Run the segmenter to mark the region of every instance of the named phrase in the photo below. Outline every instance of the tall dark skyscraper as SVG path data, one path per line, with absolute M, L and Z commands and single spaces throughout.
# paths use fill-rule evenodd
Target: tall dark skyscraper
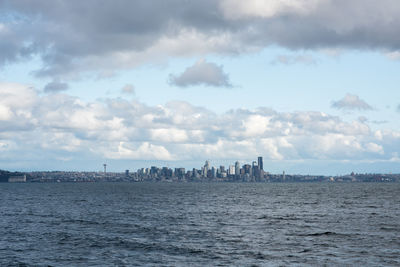
M 258 157 L 258 166 L 259 170 L 263 170 L 263 158 L 262 157 Z

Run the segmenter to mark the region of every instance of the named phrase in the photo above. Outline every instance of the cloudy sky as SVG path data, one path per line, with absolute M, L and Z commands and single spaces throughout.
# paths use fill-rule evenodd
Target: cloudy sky
M 251 161 L 260 155 L 264 157 L 264 169 L 274 173 L 342 174 L 352 172 L 400 172 L 400 2 L 396 0 L 168 0 L 87 0 L 83 1 L 59 0 L 0 0 L 0 170 L 102 170 L 102 163 L 107 163 L 110 170 L 119 171 L 154 165 L 176 167 L 200 167 L 207 158 L 214 165 L 227 165 L 237 160 L 243 163 Z

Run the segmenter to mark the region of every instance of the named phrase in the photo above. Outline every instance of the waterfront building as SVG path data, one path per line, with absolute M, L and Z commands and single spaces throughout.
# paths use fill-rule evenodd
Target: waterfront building
M 11 176 L 8 178 L 8 182 L 11 183 L 26 182 L 26 175 L 20 175 L 18 176 Z
M 258 157 L 258 167 L 260 171 L 263 170 L 263 159 L 260 155 L 260 157 Z

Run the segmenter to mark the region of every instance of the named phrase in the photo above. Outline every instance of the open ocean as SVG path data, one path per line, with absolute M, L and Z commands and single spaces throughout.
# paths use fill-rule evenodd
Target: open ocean
M 286 183 L 280 184 L 256 183 L 86 183 L 10 184 L 4 182 L 0 187 L 0 266 L 204 266 L 400 266 L 400 183 L 347 183 L 339 184 L 317 183 Z

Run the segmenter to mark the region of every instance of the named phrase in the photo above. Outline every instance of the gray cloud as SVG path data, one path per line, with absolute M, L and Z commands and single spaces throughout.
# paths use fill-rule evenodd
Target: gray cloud
M 0 33 L 0 65 L 36 56 L 42 57 L 43 66 L 34 73 L 40 76 L 53 76 L 78 75 L 84 71 L 100 71 L 106 69 L 130 68 L 148 61 L 155 61 L 172 56 L 205 55 L 209 53 L 240 53 L 273 45 L 277 45 L 292 49 L 319 49 L 324 48 L 347 49 L 377 49 L 389 55 L 396 55 L 400 49 L 400 3 L 395 0 L 355 0 L 351 1 L 341 0 L 331 1 L 319 0 L 267 1 L 211 0 L 195 1 L 177 0 L 161 1 L 135 0 L 117 0 L 112 2 L 104 0 L 68 1 L 50 1 L 5 0 L 0 2 Z
M 337 109 L 350 110 L 373 110 L 373 108 L 367 103 L 356 95 L 348 94 L 346 94 L 346 96 L 339 100 L 332 103 L 332 107 Z
M 304 55 L 295 56 L 287 55 L 280 55 L 276 57 L 271 61 L 271 64 L 282 64 L 286 65 L 299 64 L 313 65 L 317 63 L 317 62 L 312 56 Z
M 397 111 L 400 112 L 400 103 L 397 107 Z
M 369 121 L 367 117 L 363 116 L 359 116 L 361 117 L 358 117 L 358 119 L 361 123 L 365 123 Z
M 43 88 L 44 92 L 50 93 L 54 93 L 64 91 L 68 89 L 68 84 L 66 83 L 61 82 L 57 80 L 54 81 L 49 83 Z
M 378 124 L 385 124 L 389 122 L 386 120 L 374 120 L 372 121 L 371 122 L 371 123 Z
M 135 89 L 133 85 L 131 84 L 127 84 L 121 89 L 121 93 L 125 94 L 129 94 L 134 95 L 135 93 Z
M 181 87 L 186 87 L 190 86 L 203 85 L 219 87 L 232 87 L 232 86 L 229 80 L 229 76 L 223 71 L 223 67 L 210 62 L 206 62 L 205 60 L 200 60 L 193 65 L 187 68 L 184 72 L 179 75 L 175 75 L 171 74 L 169 78 L 170 84 Z

